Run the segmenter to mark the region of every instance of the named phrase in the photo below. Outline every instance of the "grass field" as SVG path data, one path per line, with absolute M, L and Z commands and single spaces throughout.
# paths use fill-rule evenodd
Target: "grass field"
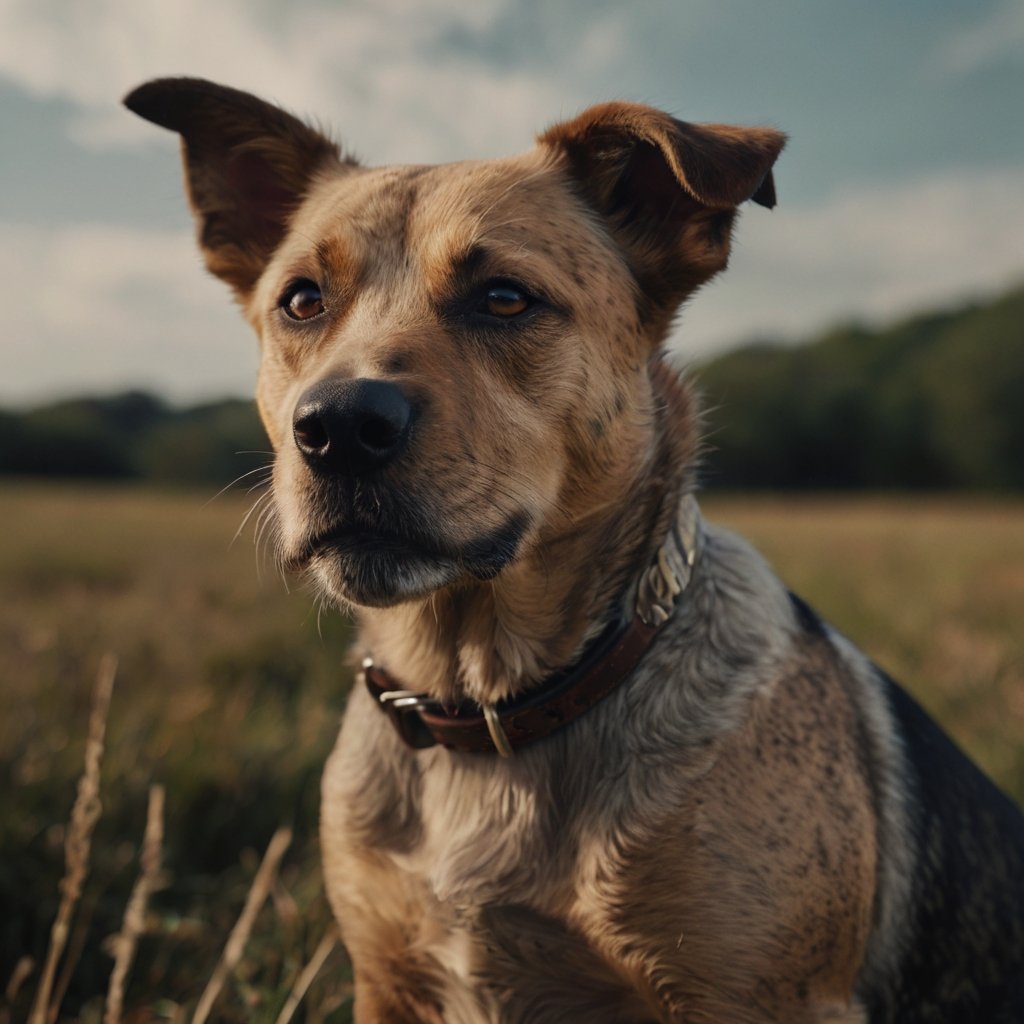
M 102 775 L 103 812 L 93 841 L 92 870 L 69 937 L 62 1020 L 100 1021 L 111 961 L 103 941 L 118 930 L 135 876 L 150 783 L 162 783 L 168 792 L 161 890 L 153 897 L 127 993 L 126 1021 L 188 1020 L 246 897 L 262 852 L 278 826 L 291 825 L 295 837 L 240 963 L 218 1001 L 213 1020 L 271 1022 L 330 924 L 319 883 L 316 829 L 319 771 L 335 734 L 350 678 L 343 659 L 351 628 L 332 613 L 317 620 L 309 593 L 287 593 L 272 568 L 259 577 L 250 533 L 229 546 L 247 502 L 232 494 L 205 505 L 208 495 L 5 484 L 0 497 L 0 672 L 0 1022 L 25 1020 L 59 899 L 64 833 L 82 764 L 91 690 L 103 651 L 120 657 Z M 708 517 L 738 528 L 759 545 L 788 583 L 909 687 L 983 766 L 1019 800 L 1024 796 L 1024 505 L 1018 502 L 717 498 L 704 503 Z M 295 1020 L 341 1022 L 349 1019 L 347 968 L 341 950 L 332 951 Z M 16 994 L 1 995 L 19 960 L 28 956 L 35 966 Z

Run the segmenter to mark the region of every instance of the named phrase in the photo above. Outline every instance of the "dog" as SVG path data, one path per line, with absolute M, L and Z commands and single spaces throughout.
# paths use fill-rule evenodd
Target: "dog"
M 229 284 L 263 345 L 257 404 L 274 449 L 274 527 L 280 560 L 358 618 L 361 673 L 323 780 L 322 835 L 325 886 L 353 963 L 357 1022 L 652 1024 L 656 1022 L 1024 1022 L 1024 819 L 905 693 L 780 583 L 745 541 L 703 522 L 694 494 L 700 419 L 694 391 L 663 361 L 661 347 L 679 304 L 726 265 L 738 206 L 775 204 L 773 166 L 786 140 L 777 130 L 686 123 L 644 105 L 610 102 L 548 129 L 524 156 L 441 166 L 364 167 L 307 124 L 250 95 L 196 79 L 161 79 L 138 87 L 124 101 L 134 113 L 181 134 L 187 187 L 207 268 Z

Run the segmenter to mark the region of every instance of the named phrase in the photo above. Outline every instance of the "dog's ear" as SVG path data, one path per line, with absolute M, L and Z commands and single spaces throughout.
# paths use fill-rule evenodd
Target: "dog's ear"
M 200 79 L 168 78 L 147 82 L 126 95 L 124 103 L 133 113 L 182 135 L 182 150 L 188 196 L 197 222 L 199 244 L 209 270 L 230 284 L 242 301 L 247 298 L 275 248 L 283 239 L 291 213 L 299 205 L 315 173 L 331 166 L 345 165 L 337 145 L 290 114 L 249 94 Z
M 614 101 L 590 108 L 574 119 L 551 127 L 538 140 L 565 161 L 569 172 L 583 198 L 606 220 L 615 238 L 625 252 L 645 294 L 672 308 L 687 294 L 726 265 L 732 225 L 737 205 L 747 200 L 772 208 L 776 200 L 772 168 L 787 138 L 772 128 L 685 123 L 651 107 Z

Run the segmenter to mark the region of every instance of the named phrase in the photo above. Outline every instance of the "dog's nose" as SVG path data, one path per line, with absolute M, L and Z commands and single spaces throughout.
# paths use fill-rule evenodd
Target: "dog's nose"
M 400 388 L 393 383 L 371 379 L 339 380 L 327 379 L 309 388 L 298 401 L 293 418 L 293 435 L 297 446 L 311 467 L 350 475 L 360 475 L 385 466 L 399 455 L 407 441 L 413 408 Z

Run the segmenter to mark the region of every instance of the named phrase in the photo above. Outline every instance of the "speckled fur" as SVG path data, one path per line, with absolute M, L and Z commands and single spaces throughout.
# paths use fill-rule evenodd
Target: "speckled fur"
M 395 677 L 442 700 L 498 701 L 572 662 L 614 615 L 628 615 L 638 573 L 648 564 L 681 495 L 692 491 L 699 421 L 694 394 L 663 363 L 658 349 L 679 303 L 726 264 L 737 205 L 747 199 L 774 204 L 771 169 L 784 138 L 774 130 L 688 125 L 636 104 L 606 104 L 545 132 L 534 151 L 510 159 L 436 167 L 361 168 L 301 122 L 244 94 L 188 79 L 145 85 L 126 101 L 138 113 L 183 134 L 190 195 L 209 268 L 230 283 L 263 344 L 258 403 L 276 452 L 274 526 L 283 561 L 299 564 L 331 600 L 353 607 L 362 626 L 356 654 L 369 650 Z M 354 690 L 323 783 L 322 843 L 327 891 L 353 959 L 359 1024 L 585 1024 L 1008 1021 L 1024 1020 L 1024 832 L 1019 815 L 871 663 L 782 586 L 757 554 L 734 535 L 708 527 L 685 599 L 632 676 L 580 721 L 509 759 L 406 748 L 363 689 Z M 291 442 L 293 410 L 309 384 L 331 377 L 390 379 L 414 396 L 421 410 L 408 457 L 353 485 L 316 479 Z M 386 554 L 358 579 L 341 556 L 301 554 L 309 538 L 347 516 L 370 516 L 431 541 L 432 556 Z M 458 309 L 471 289 L 487 278 L 512 278 L 545 298 L 539 314 L 509 331 L 475 329 Z M 513 555 L 493 579 L 472 578 L 457 554 L 512 523 L 522 527 Z M 298 276 L 319 283 L 327 312 L 311 324 L 288 323 L 278 307 L 283 288 Z

